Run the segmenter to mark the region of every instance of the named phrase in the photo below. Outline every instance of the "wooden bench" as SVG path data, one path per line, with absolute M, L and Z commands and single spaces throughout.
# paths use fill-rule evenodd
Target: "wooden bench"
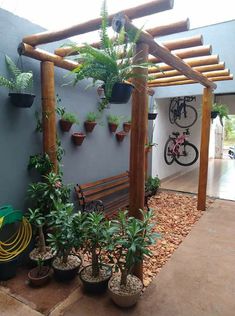
M 91 212 L 92 211 L 99 211 L 103 212 L 108 216 L 112 215 L 120 209 L 126 208 L 129 204 L 129 174 L 130 173 L 126 172 L 121 174 L 81 185 L 76 185 L 75 188 L 76 196 L 77 194 L 79 204 L 83 211 Z

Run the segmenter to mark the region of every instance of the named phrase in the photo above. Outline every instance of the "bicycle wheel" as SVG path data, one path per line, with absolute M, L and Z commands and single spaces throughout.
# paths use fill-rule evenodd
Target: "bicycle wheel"
M 179 165 L 184 166 L 189 166 L 194 164 L 197 160 L 199 155 L 198 150 L 195 145 L 191 144 L 193 143 L 186 142 L 180 146 L 178 152 L 179 153 L 175 156 L 175 160 Z
M 175 143 L 174 140 L 173 140 L 169 138 L 166 143 L 164 149 L 164 159 L 166 163 L 166 164 L 170 165 L 174 162 L 175 158 L 175 156 L 172 152 Z
M 169 120 L 171 124 L 174 124 L 176 119 L 176 114 L 178 103 L 176 99 L 172 99 L 169 107 Z
M 181 114 L 180 116 L 176 116 L 174 121 L 176 125 L 182 128 L 187 128 L 192 126 L 196 122 L 198 115 L 196 110 L 193 106 L 189 105 L 186 104 L 185 108 L 185 112 L 183 107 Z

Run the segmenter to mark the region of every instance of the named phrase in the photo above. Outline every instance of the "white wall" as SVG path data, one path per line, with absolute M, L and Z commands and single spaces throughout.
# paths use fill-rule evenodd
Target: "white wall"
M 181 172 L 185 172 L 197 167 L 199 160 L 194 165 L 187 167 L 181 166 L 174 162 L 172 165 L 167 165 L 164 160 L 164 147 L 169 135 L 173 132 L 178 131 L 181 133 L 186 129 L 179 128 L 176 124 L 172 125 L 169 120 L 168 114 L 169 110 L 170 98 L 163 99 L 157 99 L 158 106 L 157 110 L 158 116 L 155 122 L 154 136 L 153 141 L 158 145 L 153 148 L 152 157 L 152 176 L 157 176 L 161 179 L 168 177 L 176 173 Z M 198 118 L 195 124 L 190 128 L 190 132 L 189 141 L 195 145 L 199 150 L 200 141 L 201 119 L 201 96 L 196 96 L 196 100 L 190 103 L 197 109 L 198 113 Z

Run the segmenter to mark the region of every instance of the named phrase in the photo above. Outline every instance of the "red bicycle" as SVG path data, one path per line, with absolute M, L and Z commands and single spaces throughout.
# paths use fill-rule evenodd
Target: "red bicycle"
M 187 136 L 191 134 L 187 128 L 186 131 L 182 133 L 182 135 L 181 136 L 179 132 L 173 132 L 172 135 L 174 136 L 169 136 L 164 149 L 164 156 L 165 162 L 169 165 L 171 165 L 174 161 L 180 165 L 183 166 L 189 166 L 195 163 L 197 160 L 199 156 L 198 150 L 195 145 L 189 142 L 188 143 Z

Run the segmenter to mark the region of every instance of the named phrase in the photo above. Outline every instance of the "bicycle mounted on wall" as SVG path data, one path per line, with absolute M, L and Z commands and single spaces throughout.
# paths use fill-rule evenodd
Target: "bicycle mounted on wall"
M 172 134 L 173 136 L 170 135 L 165 145 L 164 152 L 164 156 L 165 162 L 169 165 L 171 165 L 174 161 L 180 165 L 183 166 L 189 166 L 194 164 L 197 160 L 199 155 L 198 150 L 195 145 L 187 141 L 187 136 L 190 135 L 189 129 L 185 129 L 187 130 L 181 134 L 181 136 L 179 132 L 173 132 Z
M 171 98 L 171 100 L 169 108 L 169 119 L 172 124 L 174 124 L 174 123 L 178 126 L 182 128 L 186 128 L 190 127 L 196 122 L 198 115 L 196 110 L 192 105 L 185 103 L 187 102 L 191 102 L 197 99 L 196 98 L 195 96 L 186 96 L 184 97 L 177 97 Z

